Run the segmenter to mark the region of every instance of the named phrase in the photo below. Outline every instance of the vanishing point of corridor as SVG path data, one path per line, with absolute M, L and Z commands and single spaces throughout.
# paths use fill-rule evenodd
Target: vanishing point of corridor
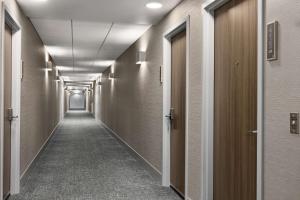
M 161 186 L 159 174 L 157 174 L 139 158 L 132 153 L 127 147 L 122 144 L 95 121 L 91 114 L 84 112 L 74 112 L 67 113 L 65 118 L 61 124 L 57 129 L 54 135 L 21 181 L 21 190 L 20 194 L 12 196 L 9 200 L 116 200 L 120 199 L 141 200 L 175 200 L 180 198 L 169 188 Z

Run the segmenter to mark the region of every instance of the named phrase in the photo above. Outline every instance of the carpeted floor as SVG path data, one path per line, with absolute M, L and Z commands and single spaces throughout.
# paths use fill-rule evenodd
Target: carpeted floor
M 122 144 L 121 144 L 102 127 L 97 124 L 90 114 L 81 112 L 73 112 L 68 114 L 46 147 L 33 164 L 21 181 L 21 193 L 10 197 L 9 200 L 181 200 L 170 188 L 160 186 L 160 179 L 159 175 L 147 166 L 141 159 L 137 157 Z

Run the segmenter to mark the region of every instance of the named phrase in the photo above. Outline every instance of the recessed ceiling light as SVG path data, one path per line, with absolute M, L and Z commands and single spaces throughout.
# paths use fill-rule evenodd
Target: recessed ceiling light
M 146 7 L 150 9 L 158 9 L 162 8 L 163 5 L 161 3 L 157 2 L 150 2 L 146 4 Z
M 38 3 L 45 2 L 48 0 L 26 0 L 34 3 Z

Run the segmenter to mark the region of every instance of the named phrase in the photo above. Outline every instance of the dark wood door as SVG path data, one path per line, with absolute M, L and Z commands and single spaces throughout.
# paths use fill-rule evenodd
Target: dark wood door
M 257 4 L 256 0 L 231 0 L 215 12 L 215 76 L 214 109 L 214 200 L 256 200 L 257 145 L 257 134 L 249 132 L 257 129 L 257 21 Z
M 3 190 L 4 198 L 7 197 L 10 193 L 10 184 L 11 164 L 11 123 L 8 119 L 8 109 L 11 108 L 12 94 L 12 31 L 10 27 L 6 24 L 5 25 L 5 36 L 4 69 L 4 123 L 4 158 L 3 181 Z
M 171 54 L 172 58 L 171 62 L 172 66 L 171 73 L 171 109 L 173 109 L 174 117 L 171 124 L 171 184 L 173 188 L 183 196 L 185 188 L 185 113 L 186 107 L 185 109 L 186 101 L 185 103 L 186 95 L 186 32 L 184 31 L 172 38 L 171 42 L 172 44 L 172 52 Z

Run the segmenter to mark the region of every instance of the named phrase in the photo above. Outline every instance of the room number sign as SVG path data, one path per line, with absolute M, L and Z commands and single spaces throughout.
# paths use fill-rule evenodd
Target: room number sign
M 267 60 L 270 61 L 277 60 L 278 58 L 278 22 L 276 21 L 272 22 L 267 24 Z

